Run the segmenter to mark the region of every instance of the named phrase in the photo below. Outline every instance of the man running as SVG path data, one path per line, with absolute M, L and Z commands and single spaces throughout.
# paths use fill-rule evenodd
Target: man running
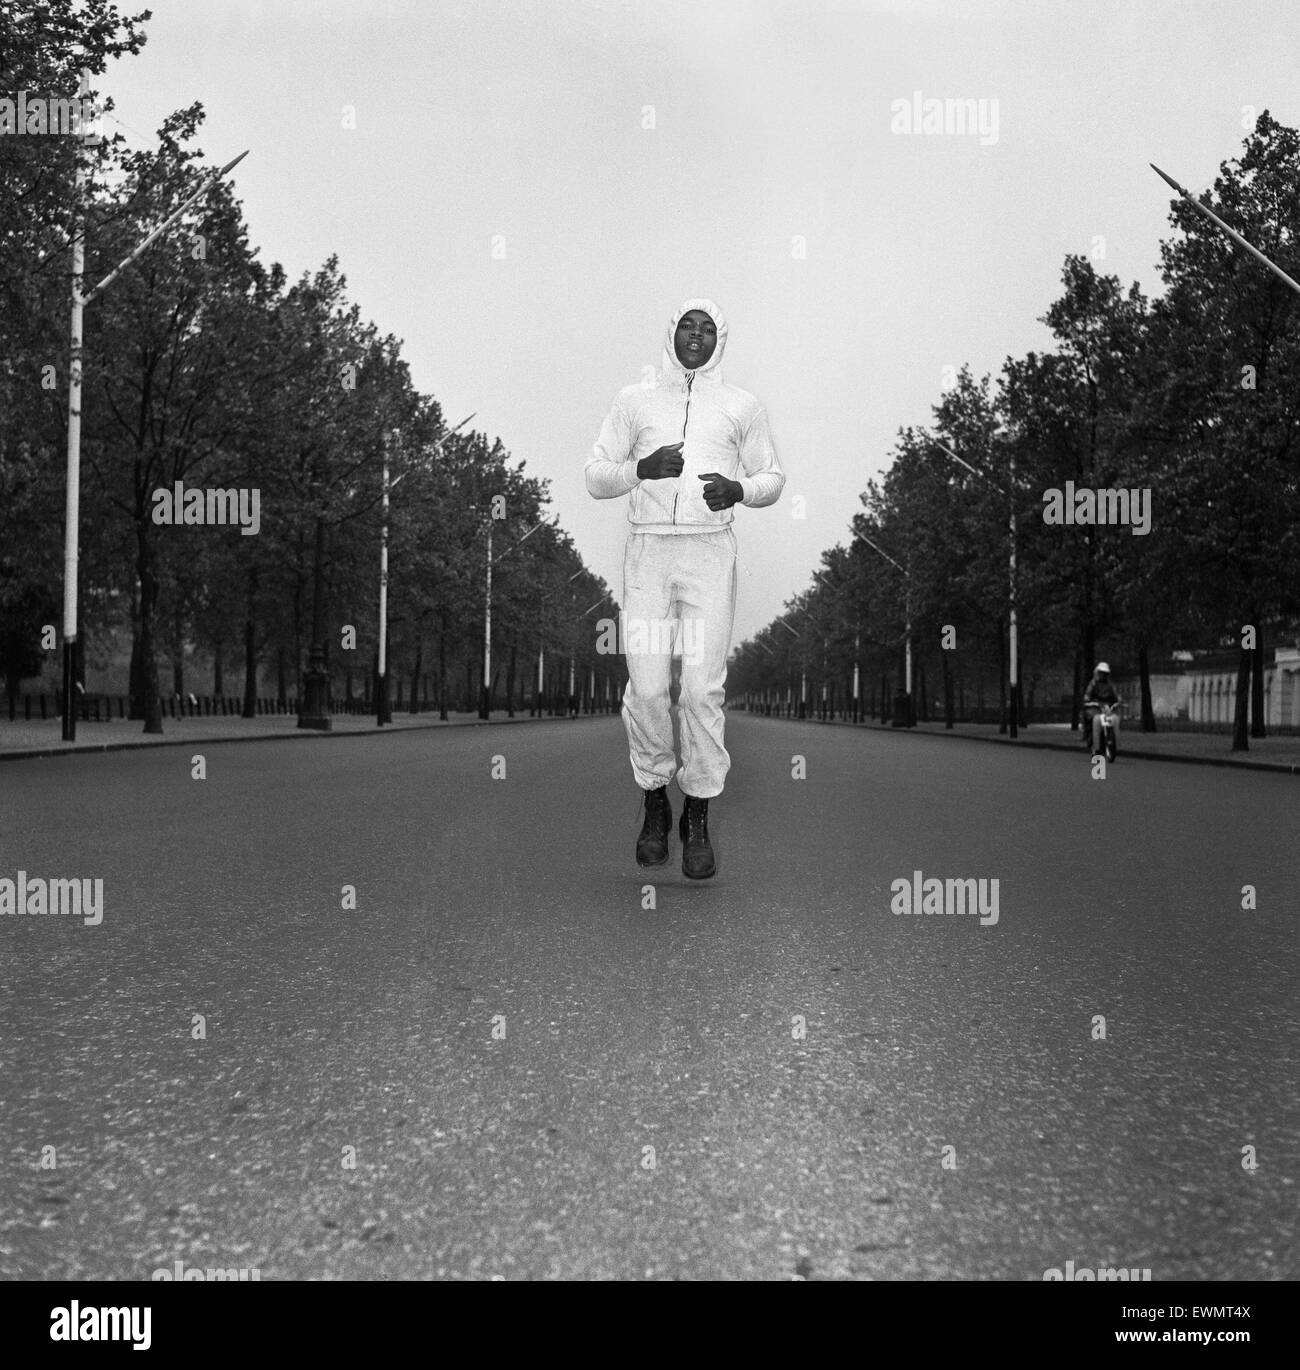
M 729 330 L 724 314 L 711 299 L 690 299 L 674 314 L 668 326 L 661 369 L 652 383 L 625 387 L 616 397 L 585 468 L 586 486 L 595 499 L 630 495 L 624 568 L 623 641 L 629 675 L 622 708 L 634 777 L 644 793 L 644 821 L 635 847 L 638 865 L 654 866 L 666 863 L 672 814 L 666 786 L 675 776 L 685 801 L 679 827 L 683 874 L 695 880 L 714 876 L 716 865 L 707 827 L 708 801 L 722 792 L 731 760 L 724 746 L 724 690 L 736 595 L 736 550 L 732 506 L 762 507 L 776 502 L 786 480 L 773 445 L 765 410 L 751 393 L 723 382 L 720 366 Z M 674 754 L 670 701 L 673 639 L 681 646 L 680 767 Z

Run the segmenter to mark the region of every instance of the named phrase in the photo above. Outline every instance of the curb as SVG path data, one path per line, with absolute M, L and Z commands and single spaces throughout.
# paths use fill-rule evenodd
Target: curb
M 129 750 L 150 750 L 169 747 L 315 739 L 390 736 L 420 731 L 444 730 L 450 727 L 479 727 L 538 722 L 574 722 L 586 718 L 611 717 L 615 715 L 581 715 L 537 718 L 529 716 L 483 720 L 475 719 L 408 725 L 386 729 L 376 727 L 374 731 L 350 730 L 336 732 L 305 729 L 284 733 L 257 733 L 239 736 L 210 736 L 168 739 L 156 742 L 124 741 L 84 745 L 76 743 L 69 747 L 52 747 L 0 750 L 0 762 L 101 753 Z
M 1079 742 L 1063 743 L 1045 740 L 1034 740 L 943 731 L 938 732 L 897 729 L 888 724 L 872 723 L 854 724 L 846 720 L 829 720 L 834 725 L 896 733 L 906 733 L 913 736 L 941 738 L 1068 752 L 1083 751 Z M 1182 755 L 1133 749 L 1126 746 L 1120 753 L 1122 757 L 1175 763 L 1209 765 L 1228 769 L 1266 771 L 1283 774 L 1300 774 L 1300 762 L 1277 762 L 1246 760 L 1234 760 L 1224 757 Z M 779 718 L 777 722 L 819 722 L 811 718 L 802 720 Z M 767 718 L 766 714 L 749 714 L 750 717 Z

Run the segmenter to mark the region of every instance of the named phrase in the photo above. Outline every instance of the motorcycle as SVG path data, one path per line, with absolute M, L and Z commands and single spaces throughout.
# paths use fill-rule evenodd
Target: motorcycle
M 1091 705 L 1085 711 L 1084 743 L 1091 755 L 1104 754 L 1108 763 L 1114 761 L 1117 750 L 1118 716 L 1123 704 L 1119 700 L 1112 703 L 1099 703 Z M 1102 752 L 1093 752 L 1092 731 L 1092 718 L 1089 710 L 1093 710 L 1100 714 L 1102 733 Z

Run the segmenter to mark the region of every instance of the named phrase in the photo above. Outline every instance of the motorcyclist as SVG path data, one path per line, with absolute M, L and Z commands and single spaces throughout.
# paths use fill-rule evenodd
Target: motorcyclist
M 1119 696 L 1110 678 L 1110 669 L 1107 662 L 1099 661 L 1086 687 L 1083 701 L 1086 729 L 1091 731 L 1091 751 L 1094 756 L 1103 751 L 1101 713 L 1102 705 L 1118 703 Z M 1118 718 L 1114 726 L 1118 729 Z

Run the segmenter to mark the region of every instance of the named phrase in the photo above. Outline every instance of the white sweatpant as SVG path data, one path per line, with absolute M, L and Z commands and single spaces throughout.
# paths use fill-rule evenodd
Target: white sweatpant
M 709 799 L 722 792 L 731 760 L 724 746 L 726 660 L 731 643 L 736 594 L 736 538 L 728 526 L 715 532 L 681 535 L 630 532 L 624 560 L 623 641 L 629 675 L 622 708 L 635 780 L 644 790 L 663 786 L 676 776 L 683 795 Z M 675 763 L 670 697 L 673 641 L 679 643 L 682 661 L 678 708 L 682 764 Z

